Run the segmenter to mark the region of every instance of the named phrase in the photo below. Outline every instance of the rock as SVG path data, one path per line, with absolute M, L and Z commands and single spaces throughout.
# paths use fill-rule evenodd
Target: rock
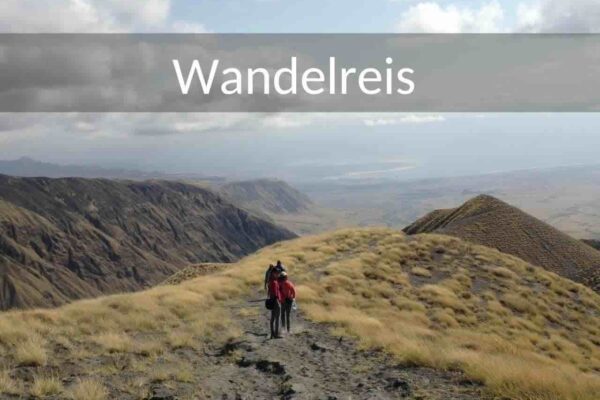
M 274 361 L 263 360 L 259 360 L 256 364 L 256 368 L 260 371 L 277 375 L 281 375 L 285 374 L 285 367 L 281 363 Z
M 303 385 L 299 383 L 294 383 L 287 386 L 286 386 L 283 392 L 283 399 L 285 400 L 289 400 L 295 398 L 295 395 L 303 393 L 307 389 L 305 389 L 304 385 Z
M 398 391 L 401 393 L 402 397 L 406 397 L 411 395 L 412 391 L 409 384 L 405 381 L 397 378 L 393 378 L 388 381 L 388 384 L 386 388 L 389 391 Z
M 299 383 L 295 383 L 293 384 L 292 384 L 289 390 L 289 392 L 296 394 L 297 393 L 303 393 L 305 390 L 305 386 Z
M 254 365 L 256 369 L 262 372 L 267 373 L 278 375 L 284 375 L 286 371 L 284 365 L 279 362 L 261 359 L 249 358 L 243 357 L 237 361 L 237 365 L 244 368 Z
M 151 400 L 176 400 L 176 396 L 174 392 L 170 389 L 166 387 L 162 386 L 152 387 L 150 396 L 146 399 Z
M 325 345 L 322 344 L 318 342 L 315 342 L 311 344 L 311 349 L 315 351 L 319 351 L 323 352 L 330 351 L 331 349 Z
M 247 352 L 251 352 L 256 350 L 256 345 L 247 342 L 239 341 L 230 341 L 223 345 L 216 355 L 218 356 L 229 356 L 238 349 L 243 350 Z
M 242 357 L 241 359 L 237 361 L 237 365 L 244 368 L 249 367 L 256 364 L 258 360 L 257 360 L 253 358 Z

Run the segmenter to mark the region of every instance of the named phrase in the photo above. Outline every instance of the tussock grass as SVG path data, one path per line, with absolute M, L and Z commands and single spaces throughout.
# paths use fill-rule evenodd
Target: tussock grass
M 21 366 L 44 366 L 47 362 L 47 354 L 43 340 L 38 335 L 31 335 L 26 340 L 19 343 L 15 346 L 14 359 L 17 364 Z
M 336 333 L 354 336 L 363 346 L 387 349 L 407 365 L 421 365 L 445 369 L 461 369 L 472 379 L 483 382 L 491 393 L 516 399 L 537 400 L 564 399 L 594 399 L 600 391 L 600 343 L 594 339 L 600 328 L 600 300 L 598 295 L 586 288 L 516 258 L 485 247 L 464 243 L 458 239 L 435 235 L 421 235 L 410 238 L 375 229 L 336 234 L 316 240 L 327 243 L 328 249 L 303 277 L 298 291 L 301 308 L 314 320 L 332 324 Z M 329 256 L 337 244 L 356 234 L 352 252 L 333 259 Z M 436 278 L 423 285 L 412 286 L 406 274 L 426 277 L 436 270 Z
M 104 333 L 106 334 L 101 334 L 93 338 L 96 344 L 101 346 L 109 352 L 128 352 L 132 350 L 133 344 L 131 340 L 128 336 L 124 334 L 114 333 Z
M 35 357 L 42 366 L 58 344 L 74 359 L 111 356 L 116 366 L 102 372 L 101 378 L 127 368 L 155 381 L 188 382 L 198 378 L 173 366 L 185 361 L 176 358 L 177 348 L 189 348 L 201 357 L 201 348 L 208 343 L 213 346 L 241 335 L 235 320 L 249 311 L 231 311 L 226 304 L 242 299 L 262 287 L 265 266 L 280 258 L 287 266 L 296 284 L 300 309 L 309 319 L 329 324 L 335 334 L 351 336 L 363 347 L 383 349 L 396 357 L 400 363 L 444 369 L 460 369 L 472 379 L 484 383 L 492 395 L 524 400 L 596 400 L 600 387 L 600 296 L 585 287 L 500 252 L 441 235 L 420 235 L 408 237 L 397 231 L 375 228 L 346 230 L 273 245 L 219 271 L 176 285 L 166 285 L 137 293 L 76 302 L 55 310 L 14 312 L 0 315 L 0 345 L 5 349 L 15 345 L 25 354 L 42 353 L 46 358 Z M 93 400 L 107 398 L 109 394 L 98 381 L 85 381 L 65 390 L 75 399 Z M 122 392 L 134 390 L 130 381 Z
M 19 386 L 15 380 L 11 378 L 9 370 L 0 370 L 0 394 L 17 394 L 21 392 L 21 390 Z
M 69 391 L 69 397 L 73 400 L 106 400 L 108 397 L 108 392 L 105 387 L 102 383 L 94 379 L 84 379 L 77 382 L 73 388 Z
M 431 272 L 425 268 L 421 267 L 414 267 L 411 269 L 411 273 L 414 275 L 422 277 L 429 278 L 432 276 Z
M 188 332 L 182 331 L 172 331 L 168 336 L 168 342 L 169 346 L 173 349 L 184 348 L 188 347 L 189 348 L 193 348 L 196 343 L 194 339 L 193 335 Z
M 61 380 L 56 376 L 35 376 L 33 384 L 31 390 L 31 394 L 37 397 L 43 397 L 61 394 L 63 391 L 63 386 Z

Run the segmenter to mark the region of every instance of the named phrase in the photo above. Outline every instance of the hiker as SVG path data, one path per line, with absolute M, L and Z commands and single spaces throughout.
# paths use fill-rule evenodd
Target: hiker
M 268 291 L 267 308 L 271 310 L 270 327 L 271 335 L 271 339 L 276 338 L 282 338 L 279 334 L 279 320 L 281 312 L 281 306 L 282 300 L 281 293 L 278 280 L 280 273 L 274 266 L 269 276 L 270 279 L 268 283 Z
M 285 268 L 280 260 L 277 260 L 275 268 L 276 268 L 281 272 L 285 272 L 286 270 L 286 268 Z
M 285 268 L 280 260 L 279 259 L 274 267 L 271 263 L 265 273 L 264 286 L 265 289 L 268 290 L 267 286 L 270 281 L 271 273 L 275 270 L 276 270 L 280 273 L 286 270 L 285 269 Z
M 273 270 L 274 266 L 273 264 L 269 264 L 269 266 L 265 273 L 264 284 L 264 289 L 268 291 L 268 285 L 270 281 L 271 273 Z
M 288 334 L 291 329 L 290 321 L 290 317 L 293 305 L 296 297 L 295 288 L 291 281 L 288 278 L 287 274 L 284 270 L 279 276 L 278 280 L 279 288 L 281 295 L 282 300 L 281 311 L 281 317 L 282 329 L 287 329 Z

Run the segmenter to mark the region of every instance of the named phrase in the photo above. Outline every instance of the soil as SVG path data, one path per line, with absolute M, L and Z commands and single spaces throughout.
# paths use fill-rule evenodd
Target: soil
M 202 381 L 203 393 L 209 399 L 315 399 L 332 400 L 371 399 L 375 400 L 402 399 L 430 399 L 449 400 L 485 398 L 482 386 L 465 378 L 462 373 L 453 371 L 439 371 L 427 368 L 401 365 L 390 356 L 376 350 L 361 350 L 351 339 L 332 336 L 327 325 L 313 323 L 305 319 L 300 311 L 294 312 L 291 333 L 283 333 L 282 339 L 268 339 L 268 311 L 262 311 L 258 314 L 239 318 L 245 334 L 237 341 L 229 343 L 210 356 L 204 372 L 206 378 Z M 252 300 L 247 304 L 262 308 L 262 300 Z

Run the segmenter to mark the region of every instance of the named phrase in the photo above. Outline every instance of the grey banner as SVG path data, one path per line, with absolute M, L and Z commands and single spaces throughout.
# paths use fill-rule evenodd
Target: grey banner
M 441 112 L 598 111 L 600 104 L 600 35 L 552 35 L 482 34 L 433 35 L 379 34 L 101 34 L 0 34 L 0 112 L 13 112 L 329 112 L 430 111 Z M 192 74 L 194 62 L 199 69 Z

